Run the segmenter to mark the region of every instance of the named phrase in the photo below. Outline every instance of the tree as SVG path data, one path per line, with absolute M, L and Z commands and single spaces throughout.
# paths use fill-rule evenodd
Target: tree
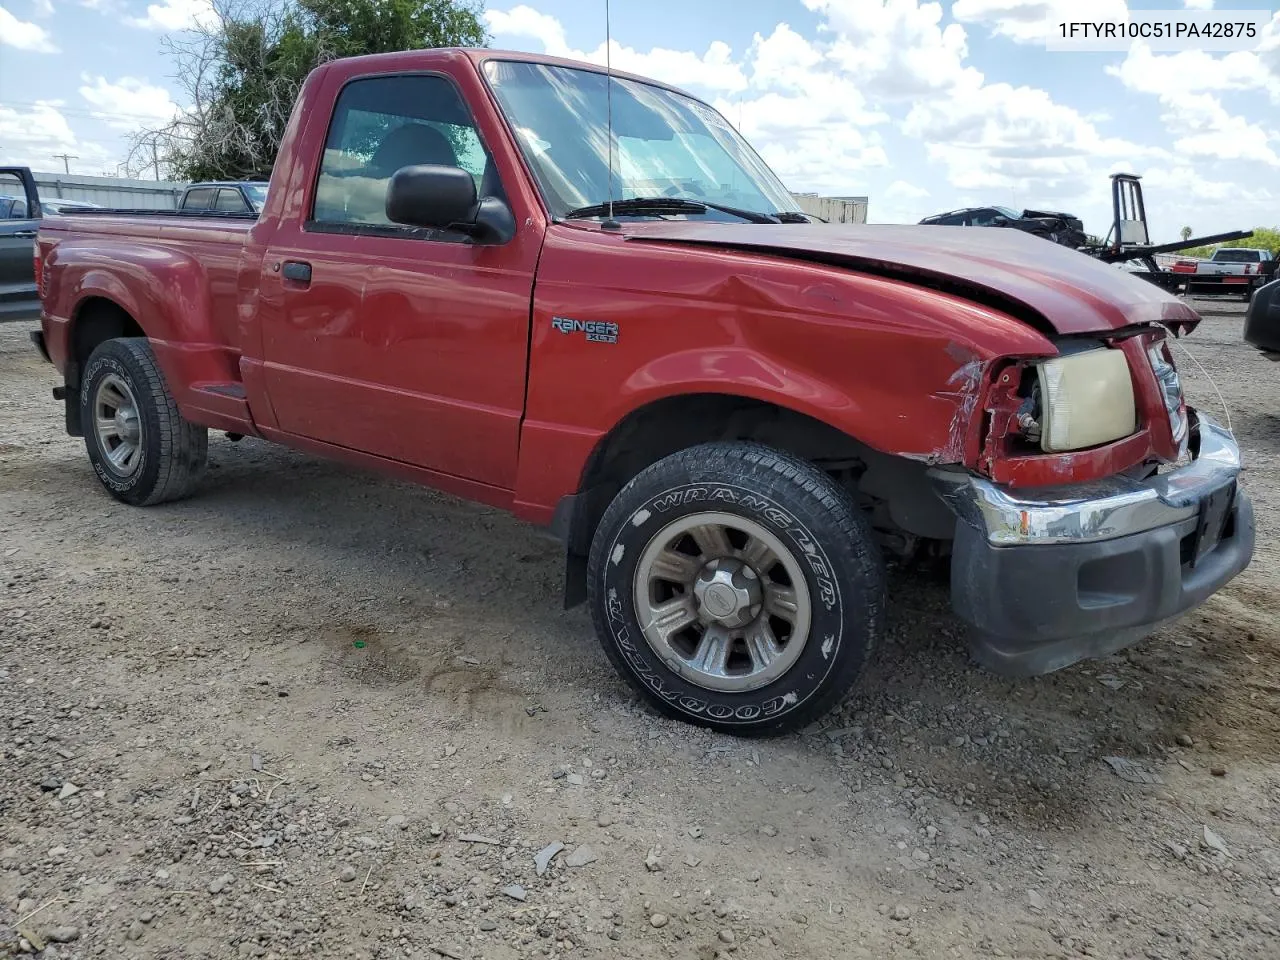
M 187 180 L 269 178 L 291 110 L 307 74 L 315 67 L 337 57 L 444 46 L 483 46 L 488 38 L 474 0 L 213 0 L 210 15 L 185 35 L 164 42 L 176 65 L 176 80 L 188 103 L 186 110 L 162 128 L 141 131 L 134 137 L 129 162 L 132 167 L 150 166 L 157 154 L 172 177 Z
M 1224 243 L 1220 246 L 1231 248 L 1255 248 L 1268 249 L 1276 256 L 1280 256 L 1280 227 L 1269 228 L 1257 227 L 1249 237 Z
M 1190 239 L 1193 232 L 1191 226 L 1184 226 L 1180 232 L 1181 238 L 1184 242 Z

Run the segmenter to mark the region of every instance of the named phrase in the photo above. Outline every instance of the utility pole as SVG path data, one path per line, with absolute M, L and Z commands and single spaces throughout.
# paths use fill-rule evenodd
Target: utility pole
M 152 155 L 154 179 L 158 182 L 160 180 L 157 153 L 157 145 L 156 138 L 153 136 L 150 142 L 150 146 Z
M 64 173 L 69 174 L 69 159 L 80 159 L 75 155 L 68 155 L 64 153 L 59 155 L 58 154 L 52 155 L 54 159 L 62 159 L 64 163 Z

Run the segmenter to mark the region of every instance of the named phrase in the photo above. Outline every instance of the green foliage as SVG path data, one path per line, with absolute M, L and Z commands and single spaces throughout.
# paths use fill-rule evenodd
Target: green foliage
M 481 22 L 479 9 L 472 4 L 453 0 L 295 0 L 313 36 L 322 40 L 322 45 L 337 58 L 379 52 L 449 46 L 483 46 L 487 41 L 487 34 Z
M 1188 240 L 1194 232 L 1190 226 L 1184 226 L 1180 232 L 1181 239 L 1184 241 Z
M 1280 227 L 1267 228 L 1259 227 L 1254 229 L 1250 237 L 1241 240 L 1225 242 L 1221 247 L 1236 248 L 1240 247 L 1249 248 L 1268 249 L 1275 255 L 1280 256 Z
M 172 42 L 170 50 L 178 61 L 178 76 L 193 105 L 189 112 L 164 129 L 145 133 L 135 141 L 135 148 L 157 146 L 175 178 L 187 180 L 269 178 L 291 110 L 307 74 L 316 66 L 333 59 L 375 53 L 446 46 L 483 46 L 488 41 L 477 2 L 466 0 L 215 0 L 213 24 L 199 30 L 193 39 Z

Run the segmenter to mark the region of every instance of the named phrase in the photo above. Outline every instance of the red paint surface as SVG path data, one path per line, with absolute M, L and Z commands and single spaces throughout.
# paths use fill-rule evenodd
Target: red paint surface
M 522 54 L 436 50 L 337 61 L 310 76 L 287 130 L 265 210 L 258 222 L 122 216 L 53 218 L 43 223 L 39 241 L 48 283 L 43 322 L 52 358 L 65 370 L 72 328 L 94 298 L 117 303 L 143 326 L 185 417 L 218 428 L 248 433 L 388 471 L 547 522 L 559 498 L 578 489 L 590 453 L 623 417 L 658 399 L 691 394 L 730 394 L 772 402 L 830 424 L 879 450 L 929 462 L 966 464 L 1014 485 L 1092 479 L 1168 453 L 1171 443 L 1153 378 L 1137 341 L 1129 354 L 1141 407 L 1141 432 L 1108 447 L 1069 455 L 1010 457 L 984 433 L 988 389 L 1006 364 L 1055 354 L 1048 332 L 1109 334 L 1137 323 L 1198 320 L 1194 312 L 1150 284 L 1018 231 L 746 225 L 687 222 L 631 223 L 610 233 L 589 221 L 552 224 L 476 66 L 486 57 L 547 60 Z M 514 241 L 494 246 L 314 232 L 306 227 L 319 159 L 337 91 L 353 77 L 423 70 L 442 72 L 458 84 L 496 165 L 518 225 Z M 618 324 L 618 343 L 600 344 L 552 328 L 553 316 Z M 289 259 L 313 265 L 309 288 L 284 279 L 279 267 Z

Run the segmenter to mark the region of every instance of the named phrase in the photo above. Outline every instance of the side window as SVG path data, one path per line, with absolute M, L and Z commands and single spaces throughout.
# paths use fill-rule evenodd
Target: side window
M 501 193 L 470 114 L 452 84 L 443 78 L 426 76 L 392 76 L 357 80 L 345 85 L 338 98 L 325 144 L 312 215 L 312 221 L 337 224 L 394 226 L 385 214 L 386 191 L 393 173 L 403 167 L 420 163 L 462 167 L 475 179 L 478 196 Z
M 25 199 L 14 199 L 9 217 L 12 219 L 23 219 L 27 217 L 27 205 Z
M 995 210 L 983 210 L 974 212 L 970 215 L 971 225 L 976 226 L 990 226 L 994 223 L 998 215 Z
M 937 222 L 942 225 L 966 225 L 966 218 L 962 215 L 952 215 L 941 218 Z
M 210 188 L 196 188 L 188 191 L 183 198 L 182 209 L 187 210 L 207 210 L 214 191 Z
M 239 190 L 234 188 L 223 188 L 218 191 L 214 209 L 219 211 L 240 213 L 247 212 L 248 208 Z

